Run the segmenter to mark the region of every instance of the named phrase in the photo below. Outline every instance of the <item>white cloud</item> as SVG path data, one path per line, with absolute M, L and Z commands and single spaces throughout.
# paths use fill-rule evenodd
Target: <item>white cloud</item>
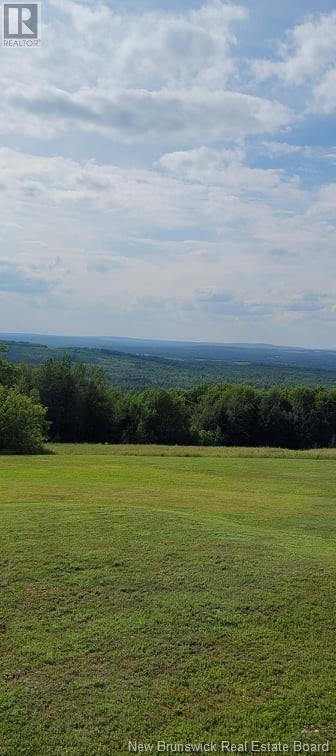
M 266 154 L 271 158 L 276 158 L 280 157 L 288 158 L 295 155 L 300 156 L 308 160 L 318 160 L 333 163 L 336 161 L 336 147 L 327 147 L 311 146 L 303 144 L 291 144 L 286 142 L 266 141 L 257 146 L 261 152 Z
M 295 145 L 284 142 L 279 142 L 269 141 L 262 143 L 262 148 L 264 148 L 265 152 L 272 157 L 285 156 L 293 155 L 297 154 L 301 154 L 305 151 L 305 147 L 301 145 Z
M 187 86 L 204 86 L 214 88 L 222 87 L 235 68 L 232 51 L 237 42 L 232 27 L 246 18 L 246 11 L 238 5 L 215 0 L 199 8 L 172 12 L 157 11 L 143 12 L 117 10 L 102 4 L 91 7 L 65 0 L 52 0 L 57 12 L 61 11 L 65 14 L 66 24 L 59 18 L 59 23 L 63 33 L 70 27 L 72 44 L 68 52 L 77 65 L 70 75 L 75 78 L 76 87 L 84 80 L 88 82 L 96 72 L 98 85 L 104 89 L 109 87 L 157 90 L 164 88 L 183 89 Z
M 26 217 L 33 208 L 46 206 L 49 215 L 54 207 L 79 214 L 84 207 L 87 212 L 102 212 L 117 225 L 132 221 L 133 229 L 165 229 L 221 227 L 227 223 L 237 224 L 236 234 L 253 235 L 256 224 L 266 218 L 268 222 L 276 212 L 278 225 L 282 214 L 285 223 L 289 221 L 288 212 L 292 215 L 309 205 L 312 197 L 300 187 L 297 177 L 288 177 L 280 170 L 251 168 L 243 162 L 241 151 L 217 151 L 208 147 L 163 155 L 159 163 L 165 171 L 136 168 L 122 168 L 112 164 L 101 165 L 91 161 L 78 162 L 60 157 L 39 157 L 5 149 L 0 150 L 0 168 L 3 188 L 2 193 L 4 205 L 20 208 Z
M 334 113 L 336 110 L 336 66 L 328 71 L 314 90 L 313 97 L 312 109 L 318 112 L 328 115 Z M 335 47 L 336 45 L 336 39 L 335 41 Z
M 174 301 L 168 312 L 185 314 L 192 311 L 196 291 L 217 287 L 221 290 L 238 292 L 226 305 L 227 315 L 236 318 L 242 301 L 255 318 L 281 318 L 281 301 L 297 317 L 317 313 L 321 307 L 308 308 L 308 300 L 300 300 L 300 292 L 324 292 L 328 298 L 333 294 L 336 269 L 332 215 L 335 202 L 335 188 L 331 186 L 304 192 L 297 178 L 289 178 L 282 171 L 252 168 L 245 164 L 242 149 L 219 151 L 203 148 L 163 156 L 161 162 L 167 174 L 159 169 L 122 169 L 114 165 L 99 165 L 92 161 L 79 162 L 59 157 L 39 157 L 4 149 L 0 150 L 0 169 L 2 180 L 2 205 L 7 221 L 1 229 L 8 258 L 13 254 L 17 263 L 30 279 L 39 274 L 54 291 L 54 305 L 66 310 L 76 307 L 88 323 L 96 303 L 107 307 L 113 301 L 110 317 L 123 313 L 133 322 L 137 308 L 154 295 L 165 302 Z M 165 236 L 181 232 L 181 239 L 165 240 Z M 204 234 L 215 238 L 201 241 Z
M 50 288 L 50 283 L 36 274 L 34 271 L 24 268 L 24 266 L 19 266 L 11 260 L 0 259 L 0 292 L 23 295 L 33 297 L 46 294 Z
M 100 5 L 95 8 L 64 0 L 55 4 L 55 20 L 45 28 L 43 47 L 32 55 L 16 56 L 13 68 L 13 54 L 21 51 L 2 49 L 0 130 L 3 134 L 12 133 L 37 138 L 47 138 L 76 130 L 97 132 L 117 141 L 130 142 L 170 141 L 174 143 L 193 143 L 212 142 L 249 134 L 274 133 L 291 122 L 293 116 L 285 106 L 264 97 L 253 96 L 235 87 L 237 62 L 233 54 L 236 38 L 231 27 L 247 15 L 241 7 L 215 0 L 199 8 L 178 12 L 131 13 Z
M 265 83 L 247 80 L 247 62 L 237 37 L 248 16 L 241 6 L 215 0 L 197 8 L 151 12 L 119 9 L 114 2 L 98 4 L 53 0 L 49 4 L 41 51 L 2 50 L 0 74 L 1 96 L 0 127 L 4 145 L 18 141 L 23 150 L 0 149 L 1 239 L 3 251 L 3 289 L 0 293 L 0 316 L 10 329 L 57 330 L 191 337 L 197 338 L 301 341 L 302 333 L 307 340 L 335 318 L 335 186 L 318 176 L 315 189 L 311 171 L 307 186 L 289 167 L 291 156 L 334 160 L 334 150 L 290 143 L 289 127 L 297 122 L 296 99 L 325 114 L 335 108 L 334 47 L 335 14 L 313 16 L 288 32 L 275 60 L 255 62 L 254 69 Z M 264 167 L 271 158 L 283 157 L 284 170 Z M 285 338 L 287 325 L 298 324 L 291 338 Z M 295 84 L 295 102 L 288 97 L 288 84 Z M 221 332 L 221 317 L 231 331 Z M 82 161 L 64 155 L 84 154 Z M 32 300 L 42 302 L 33 312 Z
M 308 211 L 309 217 L 316 219 L 327 228 L 336 230 L 336 216 L 335 212 L 336 202 L 336 183 L 331 183 L 322 186 L 316 195 L 315 201 L 311 205 Z
M 196 292 L 196 301 L 201 308 L 216 317 L 224 317 L 255 318 L 267 316 L 278 316 L 282 317 L 291 315 L 298 316 L 316 315 L 333 316 L 334 306 L 334 300 L 323 293 L 308 290 L 299 293 L 293 297 L 289 296 L 284 292 L 271 291 L 263 299 L 257 299 L 252 296 L 245 298 L 243 292 L 228 290 L 223 290 L 217 287 L 207 289 Z
M 245 219 L 255 217 L 264 211 L 263 202 L 270 207 L 276 207 L 286 213 L 291 208 L 303 207 L 309 200 L 309 196 L 300 186 L 297 177 L 289 177 L 281 170 L 252 168 L 246 165 L 244 151 L 238 147 L 234 150 L 216 150 L 203 147 L 196 149 L 165 154 L 160 160 L 161 166 L 170 173 L 194 185 L 202 184 L 211 187 L 218 187 L 216 195 L 212 192 L 213 198 L 218 197 L 223 198 L 223 192 L 225 188 L 227 200 L 231 202 L 233 218 L 238 213 L 244 214 Z M 245 203 L 244 211 L 239 203 Z
M 83 89 L 73 94 L 56 88 L 35 86 L 25 92 L 16 86 L 3 89 L 3 114 L 0 118 L 0 128 L 3 133 L 14 131 L 34 137 L 49 137 L 75 128 L 86 131 L 100 132 L 118 141 L 131 142 L 148 142 L 168 140 L 175 142 L 212 142 L 246 135 L 277 131 L 290 122 L 291 116 L 287 108 L 278 103 L 271 103 L 265 99 L 235 92 L 210 92 L 198 89 L 180 91 L 164 90 L 154 92 L 143 90 L 120 90 L 109 93 L 98 89 Z
M 315 80 L 325 69 L 335 61 L 336 33 L 336 11 L 326 14 L 319 14 L 311 17 L 287 32 L 286 37 L 279 47 L 279 60 L 263 60 L 257 61 L 252 64 L 253 69 L 259 78 L 263 80 L 275 76 L 292 85 L 299 86 L 311 79 Z

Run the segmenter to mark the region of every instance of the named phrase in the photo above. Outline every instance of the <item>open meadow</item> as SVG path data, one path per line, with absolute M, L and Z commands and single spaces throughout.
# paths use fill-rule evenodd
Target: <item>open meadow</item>
M 336 451 L 293 452 L 245 449 L 88 446 L 51 446 L 52 454 L 30 457 L 0 456 L 0 550 L 1 572 L 0 625 L 0 756 L 77 756 L 116 755 L 127 751 L 128 741 L 182 743 L 254 740 L 317 743 L 331 742 L 329 753 L 336 753 L 336 655 L 335 632 L 336 575 L 335 544 L 336 504 Z

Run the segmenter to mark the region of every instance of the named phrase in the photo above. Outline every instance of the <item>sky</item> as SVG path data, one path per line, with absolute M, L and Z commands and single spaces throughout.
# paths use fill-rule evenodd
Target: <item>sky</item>
M 87 336 L 118 336 L 224 342 L 258 342 L 336 349 L 336 13 L 334 0 L 282 0 L 281 4 L 264 0 L 237 2 L 178 0 L 81 1 L 45 0 L 40 49 L 0 47 L 0 331 Z

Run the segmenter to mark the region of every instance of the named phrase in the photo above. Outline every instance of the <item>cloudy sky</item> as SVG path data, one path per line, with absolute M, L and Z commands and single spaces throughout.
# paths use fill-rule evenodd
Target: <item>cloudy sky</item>
M 172 0 L 88 1 L 44 0 L 42 49 L 0 49 L 0 194 L 0 331 L 227 341 L 248 341 L 336 348 L 336 14 L 334 0 L 247 0 L 243 2 Z

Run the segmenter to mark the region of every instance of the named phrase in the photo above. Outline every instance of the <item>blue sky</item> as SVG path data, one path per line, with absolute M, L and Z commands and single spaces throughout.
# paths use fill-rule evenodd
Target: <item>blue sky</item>
M 254 341 L 336 348 L 336 251 L 335 247 L 336 167 L 336 12 L 332 2 L 248 0 L 244 3 L 136 0 L 120 3 L 111 0 L 99 3 L 51 0 L 43 3 L 42 47 L 38 50 L 1 48 L 0 163 L 0 306 L 1 330 L 222 341 Z

